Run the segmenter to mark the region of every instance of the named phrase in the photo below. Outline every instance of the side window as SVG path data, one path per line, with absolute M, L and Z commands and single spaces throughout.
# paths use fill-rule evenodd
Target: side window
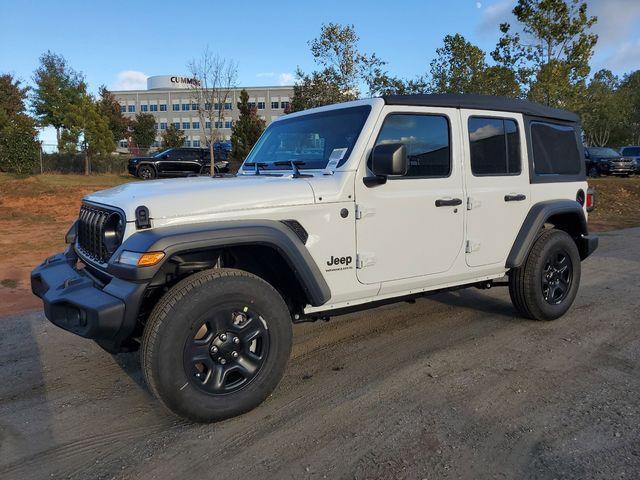
M 544 122 L 534 121 L 530 124 L 534 169 L 536 174 L 543 175 L 575 175 L 581 172 L 582 164 L 577 143 L 577 137 L 573 126 Z
M 476 176 L 516 175 L 521 173 L 520 137 L 517 124 L 514 120 L 484 117 L 469 117 L 468 125 L 470 148 L 470 158 L 472 173 Z
M 446 117 L 438 115 L 416 114 L 391 114 L 386 117 L 375 145 L 395 143 L 401 143 L 406 146 L 409 163 L 406 177 L 448 177 L 451 171 L 450 138 L 448 121 Z

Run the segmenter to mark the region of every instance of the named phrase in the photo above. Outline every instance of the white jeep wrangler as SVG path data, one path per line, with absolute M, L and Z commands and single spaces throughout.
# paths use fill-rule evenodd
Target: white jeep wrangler
M 597 248 L 597 238 L 587 234 L 586 208 L 589 202 L 578 119 L 574 114 L 525 101 L 494 97 L 450 95 L 418 95 L 377 98 L 323 107 L 282 117 L 268 127 L 235 177 L 219 178 L 200 177 L 127 184 L 84 197 L 79 217 L 67 234 L 67 250 L 50 258 L 32 272 L 32 291 L 43 299 L 46 317 L 61 328 L 94 340 L 111 353 L 141 349 L 141 363 L 151 391 L 172 411 L 191 420 L 207 422 L 233 416 L 256 407 L 274 390 L 285 369 L 292 344 L 292 323 L 324 318 L 360 308 L 411 299 L 431 292 L 470 286 L 507 285 L 517 313 L 535 320 L 553 320 L 564 314 L 573 302 L 580 282 L 581 262 Z

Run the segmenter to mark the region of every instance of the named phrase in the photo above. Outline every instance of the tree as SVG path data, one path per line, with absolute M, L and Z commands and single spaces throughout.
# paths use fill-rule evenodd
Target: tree
M 0 78 L 0 170 L 13 173 L 24 174 L 32 172 L 38 158 L 39 146 L 34 120 L 25 113 L 25 101 L 28 89 L 20 86 L 21 82 L 14 79 L 10 74 L 2 74 Z
M 640 69 L 629 74 L 625 75 L 620 84 L 617 93 L 620 99 L 619 102 L 621 106 L 621 114 L 625 127 L 624 131 L 620 132 L 616 135 L 615 141 L 617 145 L 640 145 Z
M 192 102 L 197 105 L 201 131 L 209 147 L 211 162 L 211 176 L 215 176 L 215 166 L 214 143 L 220 139 L 220 130 L 223 123 L 225 105 L 229 103 L 232 92 L 237 83 L 237 64 L 233 61 L 215 55 L 206 47 L 199 59 L 194 59 L 188 64 L 188 68 L 193 78 L 190 87 Z
M 618 91 L 620 81 L 610 70 L 600 70 L 594 74 L 586 90 L 586 99 L 585 106 L 581 112 L 582 126 L 585 132 L 586 140 L 589 145 L 602 146 L 610 145 L 612 134 L 626 128 L 624 115 L 625 111 L 624 106 L 621 102 L 622 98 Z
M 239 118 L 233 125 L 231 138 L 233 155 L 235 159 L 243 161 L 247 156 L 254 145 L 264 130 L 266 122 L 258 117 L 256 108 L 249 105 L 249 97 L 247 92 L 244 88 L 240 94 L 240 102 L 236 105 L 240 112 Z
M 32 102 L 32 108 L 41 126 L 53 126 L 56 130 L 58 143 L 60 143 L 62 129 L 68 126 L 65 122 L 71 105 L 79 102 L 82 96 L 86 94 L 86 87 L 83 75 L 69 67 L 65 59 L 61 56 L 48 51 L 40 57 L 40 65 L 34 74 L 35 87 Z
M 138 113 L 133 121 L 131 125 L 131 137 L 134 144 L 137 148 L 146 152 L 151 147 L 155 140 L 156 136 L 156 123 L 155 118 L 152 114 L 146 113 Z
M 96 103 L 92 97 L 85 93 L 68 107 L 67 114 L 63 120 L 65 126 L 60 135 L 60 150 L 70 153 L 83 152 L 85 160 L 85 175 L 89 175 L 91 171 L 91 160 L 94 156 L 111 153 L 115 148 L 115 142 L 106 117 L 101 115 Z
M 580 109 L 586 86 L 586 80 L 590 72 L 589 62 L 598 37 L 589 31 L 598 19 L 587 14 L 587 4 L 581 0 L 519 0 L 512 11 L 522 30 L 522 34 L 512 33 L 511 26 L 506 23 L 500 25 L 501 37 L 492 55 L 495 61 L 501 66 L 513 71 L 530 99 L 547 105 L 576 110 Z
M 117 142 L 125 138 L 126 138 L 130 123 L 129 119 L 124 116 L 121 111 L 120 106 L 113 94 L 104 85 L 99 88 L 99 97 L 97 104 L 98 112 L 107 119 L 109 128 L 112 133 L 114 141 Z
M 297 111 L 333 103 L 359 99 L 361 84 L 370 85 L 375 85 L 372 79 L 376 74 L 381 75 L 381 68 L 385 63 L 374 54 L 361 53 L 358 48 L 359 38 L 353 25 L 344 26 L 334 23 L 322 24 L 320 36 L 310 41 L 309 45 L 315 62 L 320 69 L 307 74 L 298 68 L 296 72 L 297 79 L 291 104 L 292 111 Z
M 161 146 L 163 149 L 170 148 L 176 148 L 181 147 L 184 143 L 185 137 L 183 131 L 176 127 L 171 123 L 164 131 L 161 138 Z

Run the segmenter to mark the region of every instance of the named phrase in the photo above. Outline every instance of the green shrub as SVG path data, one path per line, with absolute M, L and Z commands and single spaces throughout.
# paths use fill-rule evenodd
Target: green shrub
M 32 173 L 38 162 L 39 156 L 39 144 L 36 140 L 36 133 L 33 120 L 25 114 L 18 114 L 13 116 L 5 122 L 0 130 L 0 171 L 22 175 Z

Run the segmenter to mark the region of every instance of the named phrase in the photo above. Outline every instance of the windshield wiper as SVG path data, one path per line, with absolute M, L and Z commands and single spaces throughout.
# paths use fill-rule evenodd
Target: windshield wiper
M 304 161 L 296 160 L 287 160 L 285 161 L 280 161 L 274 162 L 274 165 L 279 166 L 283 166 L 287 165 L 292 167 L 293 173 L 293 178 L 313 177 L 313 175 L 307 174 L 302 174 L 297 166 L 302 166 L 306 164 Z
M 268 163 L 262 162 L 245 162 L 243 166 L 254 166 L 255 168 L 254 175 L 260 175 L 260 168 L 266 168 L 268 165 Z

